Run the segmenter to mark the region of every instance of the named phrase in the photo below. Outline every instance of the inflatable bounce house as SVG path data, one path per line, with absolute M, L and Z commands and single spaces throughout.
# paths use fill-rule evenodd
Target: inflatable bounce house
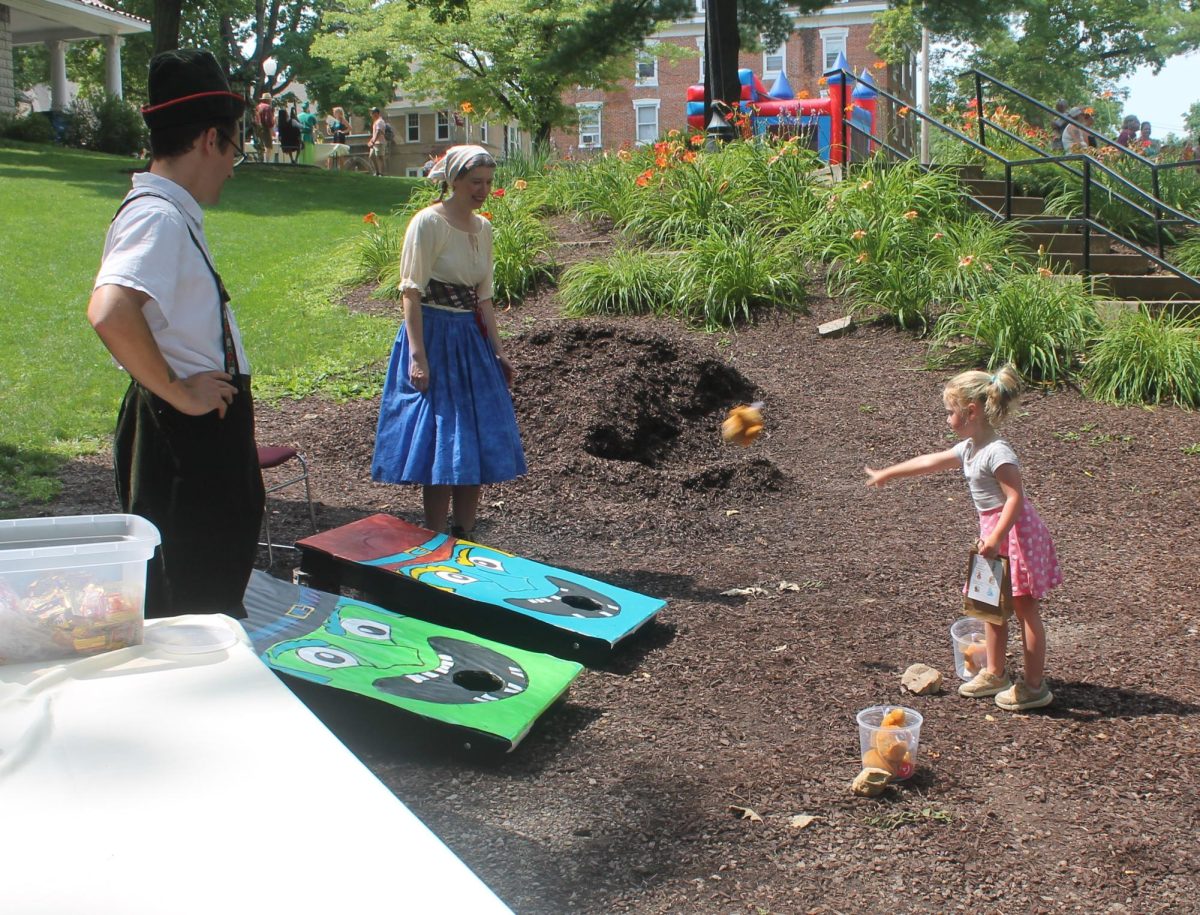
M 796 98 L 785 73 L 781 72 L 769 91 L 750 69 L 740 69 L 741 95 L 739 109 L 750 117 L 751 130 L 756 135 L 808 136 L 810 145 L 825 161 L 835 164 L 866 157 L 876 145 L 863 134 L 847 126 L 847 121 L 861 130 L 874 134 L 877 92 L 873 80 L 864 68 L 852 91 L 847 92 L 845 71 L 849 71 L 849 64 L 841 53 L 832 68 L 825 75 L 829 95 L 821 98 Z M 687 118 L 689 126 L 703 132 L 706 128 L 704 120 L 704 85 L 690 86 L 687 93 Z

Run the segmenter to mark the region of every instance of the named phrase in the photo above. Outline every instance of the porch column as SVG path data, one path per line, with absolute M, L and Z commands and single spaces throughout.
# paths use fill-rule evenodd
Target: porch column
M 62 112 L 66 110 L 68 92 L 65 54 L 66 42 L 61 40 L 46 41 L 50 59 L 51 105 L 51 111 Z
M 123 43 L 123 37 L 116 35 L 108 35 L 104 37 L 105 55 L 105 87 L 107 95 L 117 98 L 123 98 L 121 63 L 121 50 Z
M 10 11 L 8 6 L 0 4 L 0 113 L 11 113 L 16 111 L 16 98 L 14 84 L 12 41 L 10 26 Z

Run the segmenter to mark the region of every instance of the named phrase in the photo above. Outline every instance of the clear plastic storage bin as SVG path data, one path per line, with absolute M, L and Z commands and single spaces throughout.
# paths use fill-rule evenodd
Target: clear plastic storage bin
M 142 636 L 147 564 L 160 542 L 159 531 L 140 515 L 100 515 L 0 520 L 0 663 L 37 661 L 91 654 L 141 643 Z

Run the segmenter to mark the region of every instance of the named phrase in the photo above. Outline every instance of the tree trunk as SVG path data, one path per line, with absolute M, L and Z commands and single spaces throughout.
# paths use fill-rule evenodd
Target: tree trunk
M 177 49 L 179 45 L 179 34 L 181 15 L 182 0 L 154 0 L 152 23 L 152 31 L 154 43 L 154 53 Z

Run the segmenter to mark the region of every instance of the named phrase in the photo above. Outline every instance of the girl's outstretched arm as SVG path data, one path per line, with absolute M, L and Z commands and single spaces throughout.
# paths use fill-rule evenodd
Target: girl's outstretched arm
M 981 539 L 978 543 L 979 552 L 986 558 L 993 559 L 999 554 L 1000 545 L 1006 542 L 1007 534 L 1020 515 L 1023 504 L 1023 490 L 1020 472 L 1016 465 L 1004 464 L 996 468 L 994 476 L 1006 498 L 996 525 L 985 541 Z
M 893 479 L 927 474 L 958 467 L 961 461 L 952 449 L 944 451 L 926 454 L 877 470 L 868 466 L 864 468 L 868 478 L 866 485 L 880 487 Z

